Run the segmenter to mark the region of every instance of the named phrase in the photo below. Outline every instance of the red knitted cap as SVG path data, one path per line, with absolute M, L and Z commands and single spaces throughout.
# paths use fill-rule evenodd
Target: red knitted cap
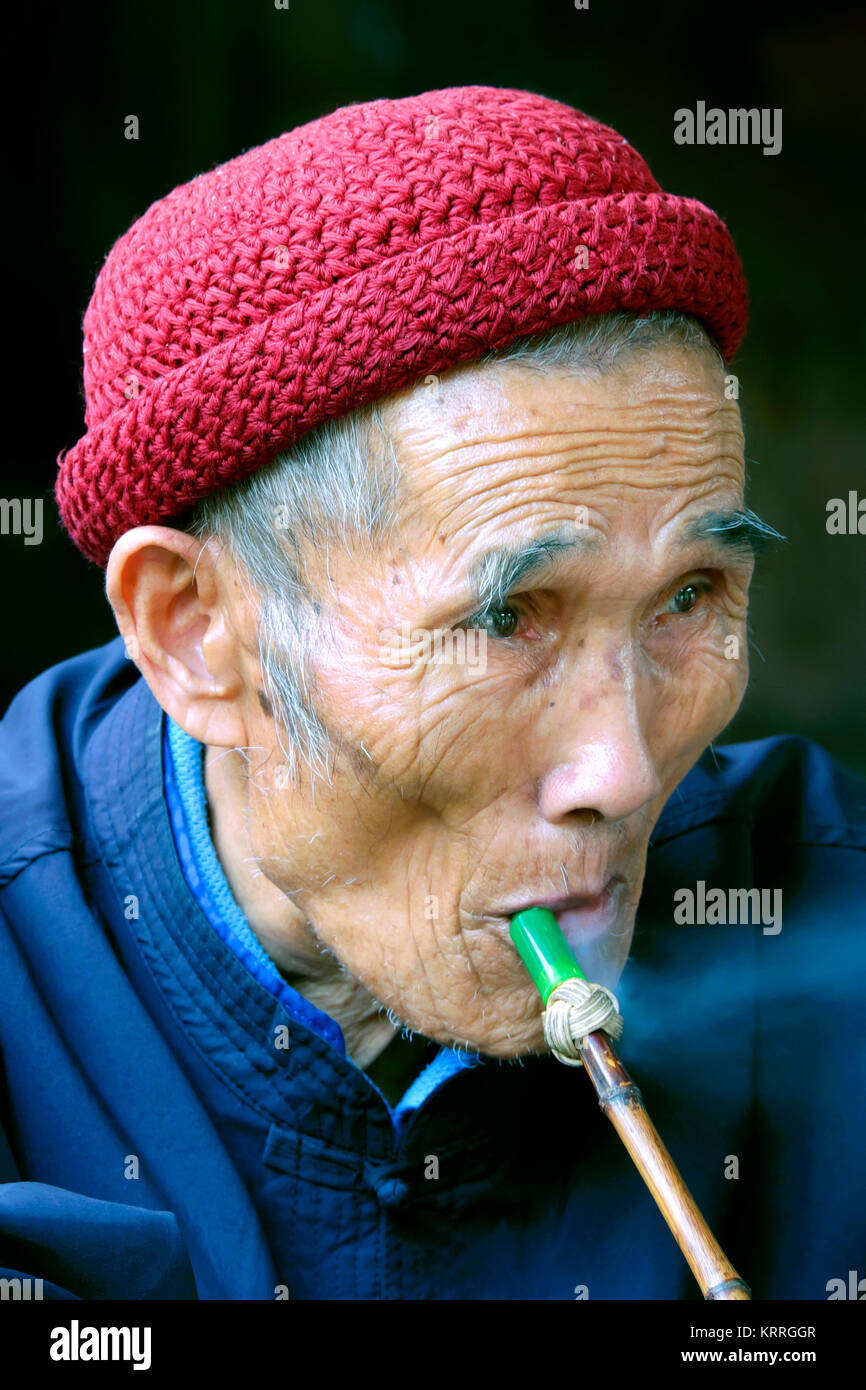
M 209 494 L 243 477 L 319 423 L 423 377 L 570 320 L 616 310 L 676 309 L 697 315 L 713 332 L 727 361 L 746 332 L 746 288 L 739 259 L 725 224 L 700 202 L 664 193 L 637 152 L 612 129 L 557 101 L 523 91 L 473 85 L 347 106 L 259 146 L 176 189 L 157 202 L 113 245 L 84 317 L 85 436 L 58 459 L 56 498 L 65 525 L 82 552 L 103 566 L 117 537 L 136 525 L 169 521 Z

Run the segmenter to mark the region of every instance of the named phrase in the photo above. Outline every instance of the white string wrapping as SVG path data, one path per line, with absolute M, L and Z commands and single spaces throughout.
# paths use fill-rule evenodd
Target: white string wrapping
M 550 995 L 543 1016 L 544 1035 L 549 1047 L 560 1062 L 570 1066 L 582 1066 L 579 1045 L 589 1033 L 602 1030 L 615 1040 L 621 1036 L 624 1027 L 616 996 L 604 986 L 575 977 L 560 984 Z

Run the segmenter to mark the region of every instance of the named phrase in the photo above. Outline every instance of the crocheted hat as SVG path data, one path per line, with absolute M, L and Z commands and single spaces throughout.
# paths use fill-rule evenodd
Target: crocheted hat
M 524 91 L 472 85 L 351 105 L 288 132 L 182 185 L 153 205 L 110 249 L 84 317 L 85 436 L 58 459 L 56 498 L 64 524 L 83 553 L 103 566 L 117 537 L 134 526 L 177 518 L 199 500 L 250 473 L 325 419 L 526 335 L 604 311 L 678 309 L 704 320 L 729 361 L 746 331 L 746 288 L 739 259 L 724 222 L 698 201 L 664 193 L 637 152 L 614 130 L 559 102 Z

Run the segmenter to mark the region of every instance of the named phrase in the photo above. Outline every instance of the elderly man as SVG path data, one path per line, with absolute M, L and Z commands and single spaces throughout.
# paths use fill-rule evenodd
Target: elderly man
M 563 1068 L 545 1045 L 539 996 L 509 936 L 510 917 L 529 905 L 550 908 L 589 979 L 616 991 L 626 1026 L 621 1048 L 697 1201 L 757 1298 L 834 1296 L 829 1281 L 862 1275 L 862 1125 L 852 1098 L 861 1084 L 865 811 L 863 785 L 811 743 L 787 736 L 713 751 L 747 687 L 747 598 L 756 555 L 777 534 L 745 505 L 743 433 L 730 362 L 745 332 L 745 282 L 726 226 L 700 202 L 663 193 L 640 156 L 614 131 L 557 102 L 525 92 L 473 86 L 343 108 L 212 170 L 157 202 L 111 249 L 85 318 L 86 436 L 60 460 L 56 499 L 73 541 L 104 571 L 120 638 L 44 673 L 15 699 L 2 726 L 2 1160 L 0 1263 L 9 1277 L 43 1280 L 44 1296 L 94 1298 L 690 1298 L 699 1291 L 582 1072 Z

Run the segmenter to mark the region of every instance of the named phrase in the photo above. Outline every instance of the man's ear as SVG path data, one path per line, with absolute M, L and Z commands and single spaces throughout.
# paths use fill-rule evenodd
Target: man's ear
M 188 733 L 201 743 L 222 747 L 247 747 L 246 712 L 247 688 L 243 678 L 244 650 L 232 616 L 240 591 L 236 575 L 213 539 L 205 542 L 172 528 L 153 525 L 134 528 L 120 537 L 112 549 L 106 572 L 106 592 L 127 650 L 161 707 Z

